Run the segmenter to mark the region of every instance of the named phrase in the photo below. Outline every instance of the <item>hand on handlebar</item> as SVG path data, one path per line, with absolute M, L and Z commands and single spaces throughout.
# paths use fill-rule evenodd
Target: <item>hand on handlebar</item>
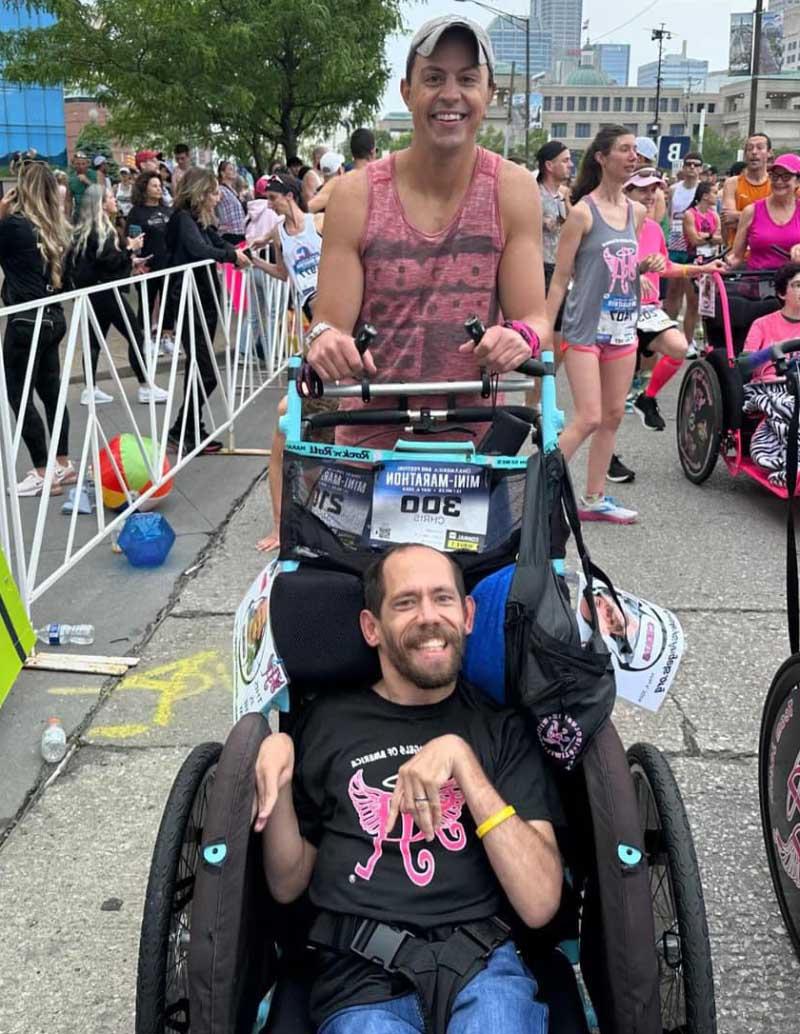
M 349 379 L 358 379 L 365 375 L 374 376 L 377 370 L 369 348 L 361 356 L 353 337 L 332 329 L 323 332 L 314 340 L 308 354 L 307 361 L 323 381 L 328 382 Z
M 665 270 L 667 264 L 664 256 L 659 253 L 653 253 L 644 257 L 639 264 L 639 269 L 640 273 L 653 272 L 660 273 Z
M 473 354 L 479 365 L 488 367 L 492 372 L 507 373 L 516 370 L 522 363 L 531 358 L 531 350 L 520 334 L 515 331 L 500 325 L 496 325 L 487 329 L 477 346 L 472 340 L 459 346 L 459 352 L 466 355 Z

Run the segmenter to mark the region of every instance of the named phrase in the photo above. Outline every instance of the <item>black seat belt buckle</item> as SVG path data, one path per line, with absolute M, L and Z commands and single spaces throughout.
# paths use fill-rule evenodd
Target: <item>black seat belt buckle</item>
M 409 931 L 399 930 L 374 920 L 365 919 L 359 925 L 351 943 L 350 948 L 353 952 L 368 961 L 379 964 L 388 972 L 395 972 L 394 960 L 401 948 L 408 939 L 413 936 Z

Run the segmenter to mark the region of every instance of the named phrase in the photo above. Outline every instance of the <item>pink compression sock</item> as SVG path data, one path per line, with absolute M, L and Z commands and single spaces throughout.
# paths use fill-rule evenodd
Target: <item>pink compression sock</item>
M 648 385 L 645 391 L 645 395 L 650 398 L 656 398 L 660 391 L 678 371 L 682 364 L 682 360 L 676 359 L 666 355 L 662 356 L 654 368 Z

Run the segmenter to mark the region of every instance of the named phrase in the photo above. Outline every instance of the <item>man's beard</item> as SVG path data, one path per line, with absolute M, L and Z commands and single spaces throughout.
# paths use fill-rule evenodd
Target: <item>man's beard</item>
M 437 625 L 422 626 L 409 636 L 405 647 L 387 631 L 384 647 L 387 657 L 399 673 L 419 689 L 428 690 L 436 690 L 441 689 L 454 682 L 460 670 L 464 646 L 464 635 L 443 628 Z M 452 647 L 452 660 L 437 670 L 418 666 L 415 662 L 411 652 L 414 647 L 432 638 L 441 638 Z

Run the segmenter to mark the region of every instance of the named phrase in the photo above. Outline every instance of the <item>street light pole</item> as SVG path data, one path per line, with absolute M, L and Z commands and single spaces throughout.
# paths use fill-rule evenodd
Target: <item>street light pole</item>
M 530 17 L 512 14 L 495 7 L 480 0 L 458 0 L 458 2 L 470 2 L 507 20 L 513 25 L 518 22 L 524 27 L 526 44 L 525 49 L 525 155 L 526 165 L 529 161 L 529 154 L 530 144 L 529 140 L 530 122 L 530 92 L 531 76 L 530 53 L 530 29 L 531 21 Z
M 758 91 L 758 78 L 760 67 L 760 60 L 762 25 L 763 0 L 756 0 L 756 6 L 754 24 L 753 47 L 749 109 L 749 120 L 748 136 L 752 136 L 756 131 Z
M 655 142 L 657 141 L 659 133 L 661 83 L 662 79 L 661 74 L 663 50 L 663 42 L 665 38 L 671 39 L 673 34 L 665 29 L 665 23 L 662 22 L 660 28 L 651 30 L 651 41 L 658 41 L 658 55 L 656 89 L 654 121 L 652 125 L 650 134 Z

